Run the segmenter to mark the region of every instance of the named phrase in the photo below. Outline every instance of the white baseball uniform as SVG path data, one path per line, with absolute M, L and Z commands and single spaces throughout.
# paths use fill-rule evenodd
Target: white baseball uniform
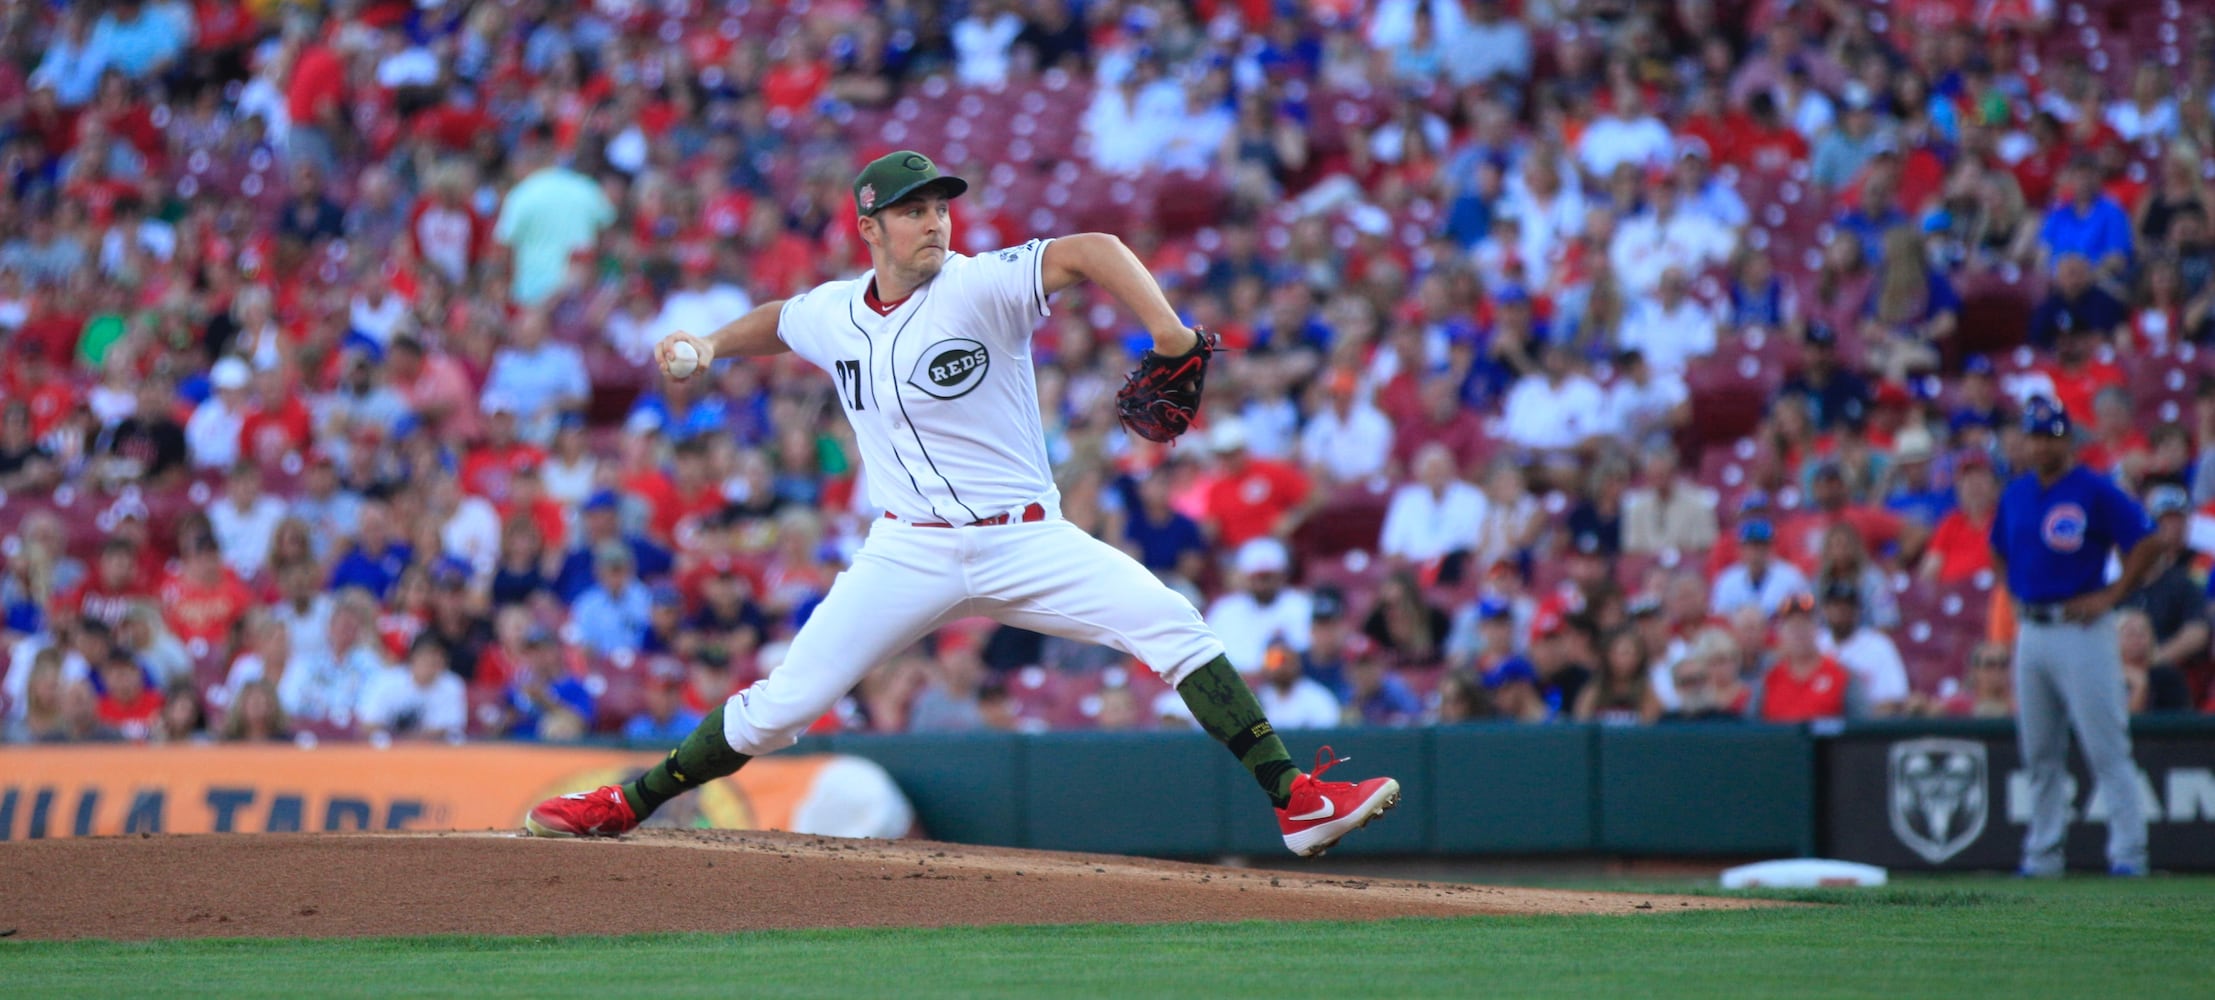
M 949 254 L 940 273 L 884 315 L 864 299 L 874 275 L 825 283 L 786 302 L 780 314 L 777 335 L 797 354 L 831 374 L 860 447 L 871 500 L 887 512 L 795 638 L 781 668 L 729 699 L 724 734 L 733 749 L 755 756 L 785 747 L 874 666 L 948 621 L 979 615 L 1031 630 L 1111 646 L 1145 662 L 1174 685 L 1225 650 L 1190 603 L 1125 554 L 1061 519 L 1041 424 L 1030 348 L 1032 331 L 1049 311 L 1041 267 L 1047 240 L 977 256 Z

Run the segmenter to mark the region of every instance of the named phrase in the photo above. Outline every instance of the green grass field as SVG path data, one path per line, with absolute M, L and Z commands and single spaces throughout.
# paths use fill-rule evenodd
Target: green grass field
M 2215 879 L 2180 877 L 2124 882 L 2088 878 L 2036 884 L 1993 878 L 1918 879 L 1883 890 L 1771 893 L 1823 906 L 1758 911 L 1622 917 L 1483 918 L 1350 924 L 1237 924 L 793 932 L 605 938 L 422 938 L 352 941 L 0 942 L 0 992 L 10 997 L 595 996 L 1207 997 L 1424 996 L 1693 997 L 2205 997 L 2215 994 Z M 1683 885 L 1648 884 L 1638 890 L 1687 891 Z

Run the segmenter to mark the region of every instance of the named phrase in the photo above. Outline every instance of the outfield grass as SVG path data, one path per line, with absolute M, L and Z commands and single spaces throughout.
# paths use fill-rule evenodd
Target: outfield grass
M 12 997 L 223 996 L 810 996 L 1293 997 L 1508 996 L 1627 997 L 1859 996 L 1908 997 L 2206 997 L 2215 991 L 2215 951 L 2204 938 L 2215 922 L 2215 879 L 2016 881 L 1952 878 L 1914 881 L 1888 889 L 1771 894 L 1834 905 L 1757 911 L 1624 917 L 1480 918 L 1351 924 L 1242 924 L 791 932 L 603 938 L 423 938 L 356 941 L 0 942 L 0 992 Z

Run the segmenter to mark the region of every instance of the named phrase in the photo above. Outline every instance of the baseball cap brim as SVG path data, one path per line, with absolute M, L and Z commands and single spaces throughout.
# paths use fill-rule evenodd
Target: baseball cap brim
M 869 217 L 920 192 L 935 190 L 950 199 L 967 192 L 968 184 L 963 178 L 942 172 L 930 158 L 912 150 L 900 150 L 867 163 L 854 182 L 855 205 L 858 216 Z

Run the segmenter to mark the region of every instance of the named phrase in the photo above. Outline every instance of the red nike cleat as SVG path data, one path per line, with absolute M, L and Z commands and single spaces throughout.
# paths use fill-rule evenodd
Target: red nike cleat
M 1333 766 L 1351 758 L 1335 758 L 1327 745 L 1318 753 L 1315 771 L 1298 776 L 1292 784 L 1289 803 L 1276 811 L 1285 843 L 1294 853 L 1307 858 L 1323 854 L 1347 834 L 1363 826 L 1400 802 L 1400 786 L 1395 779 L 1380 777 L 1355 783 L 1321 781 L 1319 776 Z
M 529 834 L 541 837 L 615 837 L 635 829 L 640 822 L 618 786 L 610 785 L 587 792 L 570 793 L 543 801 L 526 814 L 524 825 Z

